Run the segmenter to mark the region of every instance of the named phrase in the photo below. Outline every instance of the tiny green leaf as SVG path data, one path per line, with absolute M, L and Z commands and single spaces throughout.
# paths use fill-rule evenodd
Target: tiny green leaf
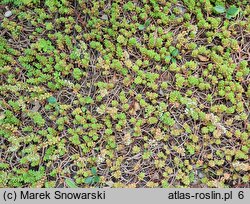
M 172 63 L 176 63 L 177 62 L 175 58 L 173 58 L 171 59 Z
M 144 30 L 145 26 L 141 24 L 140 26 L 139 24 L 139 28 L 138 26 L 139 30 Z
M 57 100 L 55 97 L 51 96 L 46 100 L 50 103 L 53 104 L 54 104 L 58 101 Z
M 226 11 L 224 6 L 218 5 L 213 8 L 215 12 L 220 14 L 225 12 Z
M 65 181 L 68 187 L 73 188 L 78 188 L 78 186 L 73 182 L 75 181 L 71 181 L 73 180 L 67 178 Z
M 170 57 L 169 55 L 165 57 L 166 60 L 170 60 L 171 59 L 171 55 Z
M 170 46 L 169 48 L 169 52 L 172 53 L 176 48 L 174 46 Z
M 192 172 L 189 174 L 189 178 L 192 183 L 195 179 L 195 175 L 194 172 Z
M 172 56 L 176 57 L 177 55 L 178 57 L 179 52 L 180 51 L 176 48 L 171 52 Z
M 171 58 L 171 56 L 166 56 L 165 58 L 165 62 L 168 63 L 170 62 Z
M 87 177 L 84 182 L 86 183 L 84 184 L 92 184 L 93 182 L 93 177 Z
M 93 175 L 97 175 L 97 170 L 94 166 L 93 168 L 92 166 L 91 171 Z
M 234 17 L 239 13 L 240 9 L 236 7 L 233 5 L 234 6 L 229 6 L 231 7 L 227 10 L 226 14 L 226 18 L 231 19 L 233 17 Z
M 89 96 L 85 98 L 85 102 L 88 104 L 90 104 L 94 102 L 94 100 L 90 97 Z
M 150 20 L 146 20 L 145 24 L 143 25 L 146 27 L 148 27 L 150 24 Z
M 98 183 L 100 181 L 100 177 L 99 176 L 94 176 L 93 181 L 93 182 Z

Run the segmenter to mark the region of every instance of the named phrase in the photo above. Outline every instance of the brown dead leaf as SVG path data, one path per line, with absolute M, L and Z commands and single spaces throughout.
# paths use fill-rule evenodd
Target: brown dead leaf
M 127 60 L 131 57 L 130 56 L 129 53 L 125 50 L 123 54 L 126 61 Z
M 227 173 L 224 173 L 224 179 L 227 180 L 229 179 L 231 175 Z
M 0 113 L 0 120 L 4 119 L 5 118 L 5 114 L 4 113 Z
M 158 172 L 154 172 L 154 175 L 152 176 L 152 180 L 159 180 L 159 176 Z
M 137 171 L 141 166 L 140 161 L 138 161 L 135 165 L 133 169 L 135 170 L 133 171 Z
M 209 58 L 206 57 L 202 55 L 198 55 L 199 60 L 205 62 L 209 61 Z
M 140 106 L 138 102 L 135 102 L 134 107 L 135 111 L 136 111 L 140 110 Z
M 115 83 L 119 81 L 115 73 L 110 81 L 111 83 Z
M 30 110 L 33 112 L 37 112 L 40 108 L 41 106 L 39 102 L 39 101 L 34 101 L 33 105 L 34 103 L 34 107 Z
M 140 110 L 140 106 L 138 102 L 135 102 L 133 105 L 133 106 L 129 112 L 131 115 L 136 115 L 136 111 Z
M 125 145 L 130 145 L 132 142 L 131 134 L 129 133 L 125 133 L 123 140 L 124 140 Z

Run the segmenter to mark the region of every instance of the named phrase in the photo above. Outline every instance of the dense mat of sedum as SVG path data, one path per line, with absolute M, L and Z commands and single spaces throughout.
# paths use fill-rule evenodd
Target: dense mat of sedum
M 249 187 L 250 83 L 250 7 L 247 0 L 230 1 L 220 0 L 169 0 L 112 0 L 0 0 L 0 187 L 133 187 Z

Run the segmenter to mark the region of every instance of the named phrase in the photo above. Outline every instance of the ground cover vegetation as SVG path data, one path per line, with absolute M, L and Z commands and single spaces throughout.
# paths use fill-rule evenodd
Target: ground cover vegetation
M 150 187 L 249 187 L 250 83 L 250 6 L 248 0 L 169 0 L 90 0 L 0 0 L 0 187 Z

